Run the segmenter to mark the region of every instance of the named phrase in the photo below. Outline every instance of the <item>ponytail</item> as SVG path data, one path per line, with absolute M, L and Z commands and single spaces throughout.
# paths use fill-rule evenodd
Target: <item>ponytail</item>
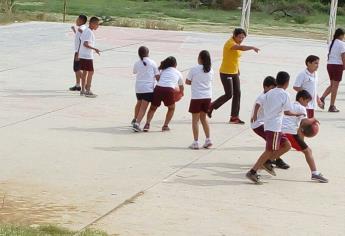
M 328 60 L 330 55 L 330 54 L 335 41 L 337 39 L 341 36 L 343 36 L 345 33 L 345 31 L 341 28 L 339 28 L 335 31 L 332 42 L 329 49 L 328 56 Z
M 169 57 L 162 61 L 159 67 L 159 70 L 164 70 L 170 67 L 175 67 L 177 66 L 177 62 L 175 57 L 169 56 L 171 57 Z
M 211 68 L 211 58 L 209 52 L 206 50 L 204 50 L 199 53 L 199 59 L 202 65 L 203 65 L 203 69 L 205 73 L 206 73 L 210 72 Z
M 147 64 L 143 59 L 149 55 L 149 49 L 147 47 L 143 46 L 141 46 L 138 51 L 138 54 L 140 58 L 144 65 L 145 67 Z

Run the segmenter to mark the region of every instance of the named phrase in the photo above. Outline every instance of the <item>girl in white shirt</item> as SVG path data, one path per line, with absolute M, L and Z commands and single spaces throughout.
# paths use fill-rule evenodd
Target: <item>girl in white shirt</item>
M 147 109 L 150 102 L 152 102 L 153 97 L 153 93 L 156 83 L 159 78 L 159 71 L 155 62 L 149 58 L 149 50 L 146 46 L 141 46 L 138 51 L 138 53 L 140 60 L 136 62 L 133 69 L 133 73 L 136 74 L 136 83 L 135 87 L 137 100 L 137 103 L 135 107 L 134 119 L 132 121 L 132 127 L 135 132 L 139 132 L 141 131 L 140 127 L 140 123 L 145 115 Z
M 204 131 L 206 138 L 205 144 L 202 146 L 205 148 L 209 148 L 213 145 L 210 139 L 210 132 L 209 125 L 207 119 L 207 113 L 210 107 L 212 95 L 212 82 L 214 73 L 211 67 L 211 58 L 209 52 L 204 50 L 199 53 L 198 59 L 198 65 L 191 69 L 186 80 L 186 85 L 191 85 L 192 95 L 189 110 L 190 113 L 192 113 L 192 126 L 194 142 L 188 147 L 195 150 L 199 149 L 199 144 L 198 140 L 199 134 L 199 121 L 201 121 Z
M 168 131 L 170 130 L 169 126 L 168 126 L 174 114 L 175 108 L 175 99 L 176 89 L 178 86 L 180 94 L 183 96 L 184 87 L 183 84 L 183 78 L 181 73 L 176 69 L 177 63 L 175 57 L 169 57 L 162 61 L 159 70 L 161 71 L 159 80 L 154 90 L 153 99 L 151 104 L 150 109 L 147 115 L 147 121 L 144 127 L 143 131 L 148 132 L 150 128 L 150 123 L 153 117 L 155 112 L 162 102 L 168 109 L 163 127 L 162 126 L 162 131 Z
M 344 29 L 338 28 L 335 32 L 332 42 L 330 45 L 329 50 L 328 58 L 327 69 L 330 79 L 331 84 L 325 91 L 320 99 L 324 103 L 327 96 L 331 93 L 331 99 L 330 106 L 328 112 L 340 112 L 335 106 L 335 102 L 338 90 L 339 84 L 342 79 L 343 71 L 345 68 L 345 43 L 343 42 L 345 33 Z

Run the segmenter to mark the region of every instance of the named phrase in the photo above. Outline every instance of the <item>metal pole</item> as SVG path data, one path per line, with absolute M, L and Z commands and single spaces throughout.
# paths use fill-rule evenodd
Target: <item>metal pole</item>
M 243 0 L 242 12 L 241 23 L 241 28 L 243 28 L 248 34 L 249 28 L 250 17 L 251 9 L 251 0 Z
M 63 22 L 67 21 L 66 20 L 67 6 L 67 0 L 64 0 L 63 13 Z
M 338 0 L 332 0 L 331 5 L 330 11 L 329 28 L 328 39 L 328 43 L 330 43 L 332 41 L 334 32 L 335 32 L 336 22 L 337 12 L 338 4 Z

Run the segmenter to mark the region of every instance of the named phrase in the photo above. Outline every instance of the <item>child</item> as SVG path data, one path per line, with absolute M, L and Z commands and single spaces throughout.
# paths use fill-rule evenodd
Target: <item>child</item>
M 288 89 L 290 76 L 287 72 L 278 72 L 276 80 L 277 84 L 277 88 L 275 88 L 266 93 L 262 104 L 264 111 L 264 126 L 266 145 L 266 149 L 259 158 L 256 163 L 251 170 L 247 172 L 246 177 L 250 180 L 257 184 L 261 184 L 257 171 L 265 164 L 267 160 L 272 159 L 277 155 L 280 148 L 280 143 L 289 142 L 286 137 L 286 136 L 282 134 L 281 129 L 283 117 L 283 114 L 291 116 L 298 116 L 303 114 L 291 112 L 291 104 L 289 94 L 284 90 Z
M 151 104 L 150 109 L 147 115 L 147 120 L 143 130 L 144 132 L 148 132 L 150 128 L 150 123 L 153 117 L 155 112 L 160 105 L 162 101 L 168 109 L 163 127 L 162 128 L 162 132 L 171 130 L 168 126 L 173 116 L 175 108 L 175 102 L 174 98 L 175 88 L 178 86 L 182 95 L 184 90 L 182 73 L 176 69 L 177 63 L 175 57 L 169 57 L 162 61 L 159 68 L 160 72 L 161 70 L 160 78 L 154 90 L 153 99 Z
M 285 133 L 293 148 L 299 151 L 304 153 L 307 162 L 311 171 L 311 179 L 318 181 L 322 183 L 326 183 L 329 181 L 323 177 L 321 173 L 317 171 L 314 159 L 312 153 L 312 151 L 304 141 L 304 138 L 300 131 L 298 133 L 301 121 L 303 124 L 303 117 L 298 117 L 284 116 L 282 127 L 282 132 Z M 313 98 L 306 90 L 301 90 L 297 93 L 296 100 L 292 105 L 291 111 L 297 113 L 303 113 L 307 116 L 306 106 L 307 108 Z
M 189 110 L 190 113 L 192 113 L 192 128 L 193 130 L 194 142 L 188 147 L 195 150 L 199 149 L 198 137 L 199 135 L 199 119 L 201 122 L 205 133 L 206 139 L 205 144 L 202 146 L 207 149 L 211 147 L 212 143 L 210 139 L 210 132 L 209 125 L 207 121 L 207 113 L 211 102 L 212 94 L 212 82 L 214 73 L 211 67 L 211 58 L 209 52 L 204 50 L 199 53 L 198 60 L 198 65 L 191 69 L 186 80 L 186 84 L 191 86 L 192 95 Z
M 76 27 L 74 26 L 71 27 L 75 35 L 75 41 L 74 39 L 75 49 L 74 60 L 73 67 L 75 74 L 76 80 L 76 85 L 68 89 L 71 91 L 81 91 L 80 81 L 81 79 L 82 73 L 80 70 L 80 64 L 79 57 L 78 53 L 81 45 L 80 37 L 83 32 L 86 28 L 87 17 L 84 15 L 80 15 L 76 20 Z
M 157 66 L 155 62 L 149 58 L 149 50 L 146 46 L 139 47 L 138 53 L 140 60 L 136 62 L 134 66 L 133 73 L 136 74 L 136 91 L 137 103 L 135 107 L 135 114 L 134 118 L 132 122 L 133 129 L 136 133 L 141 131 L 140 127 L 140 123 L 146 112 L 148 106 L 150 102 L 152 102 L 154 87 L 155 89 L 156 82 L 159 78 L 159 71 Z
M 318 87 L 318 79 L 317 72 L 316 72 L 319 66 L 319 57 L 312 55 L 311 55 L 306 58 L 305 65 L 306 63 L 307 68 L 298 75 L 294 84 L 293 88 L 298 92 L 298 91 L 307 90 L 312 97 L 312 98 L 307 107 L 307 112 L 308 118 L 314 118 L 314 109 L 315 111 L 317 105 L 322 109 L 324 109 L 324 104 L 320 99 L 317 93 Z
M 264 111 L 262 107 L 263 102 L 265 98 L 265 94 L 272 89 L 276 88 L 276 79 L 271 76 L 267 76 L 264 80 L 263 84 L 264 92 L 257 97 L 259 98 L 256 99 L 252 114 L 251 123 L 251 127 L 254 132 L 259 136 L 265 140 L 266 140 L 264 128 Z M 290 166 L 283 161 L 279 156 L 280 156 L 287 152 L 291 147 L 288 142 L 282 142 L 284 143 L 280 143 L 281 147 L 279 150 L 279 154 L 277 152 L 278 158 L 274 160 L 273 161 L 269 160 L 263 165 L 264 169 L 271 173 L 275 173 L 272 164 L 274 164 L 279 168 L 284 169 L 288 169 Z
M 99 19 L 96 17 L 92 17 L 89 22 L 89 28 L 85 29 L 81 36 L 81 46 L 79 51 L 80 65 L 80 69 L 83 71 L 81 80 L 82 82 L 82 86 L 80 94 L 81 96 L 84 95 L 87 97 L 91 97 L 93 98 L 98 95 L 92 93 L 90 89 L 91 89 L 92 78 L 94 73 L 93 60 L 93 50 L 100 56 L 100 50 L 94 47 L 95 45 L 95 36 L 93 31 L 98 29 L 99 25 Z

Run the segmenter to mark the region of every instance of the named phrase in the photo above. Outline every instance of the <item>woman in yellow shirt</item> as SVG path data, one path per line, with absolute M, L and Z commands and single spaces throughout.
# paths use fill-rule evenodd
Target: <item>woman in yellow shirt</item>
M 239 60 L 242 51 L 246 51 L 253 50 L 257 53 L 260 52 L 258 48 L 251 46 L 245 46 L 241 44 L 246 37 L 246 31 L 240 28 L 236 28 L 233 33 L 233 36 L 225 44 L 223 50 L 223 58 L 222 63 L 220 69 L 220 77 L 224 88 L 225 94 L 221 96 L 211 104 L 208 115 L 211 118 L 213 110 L 216 109 L 216 110 L 233 97 L 232 104 L 230 123 L 233 124 L 244 124 L 244 122 L 239 118 L 240 102 L 241 95 L 239 73 L 240 75 L 239 66 Z

